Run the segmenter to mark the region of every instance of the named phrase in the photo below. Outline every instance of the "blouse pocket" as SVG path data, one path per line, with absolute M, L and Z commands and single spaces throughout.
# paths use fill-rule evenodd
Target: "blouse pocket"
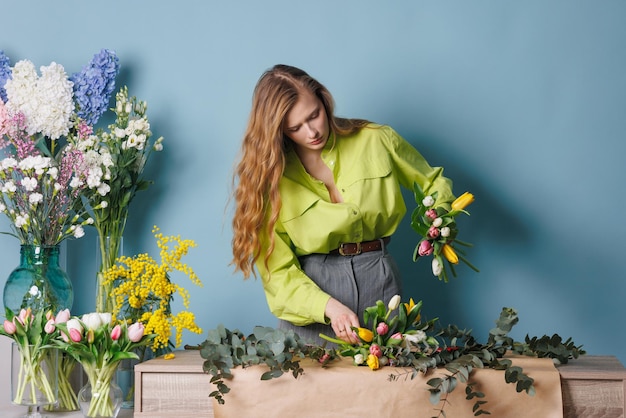
M 386 177 L 391 174 L 392 170 L 391 162 L 387 156 L 382 156 L 380 157 L 372 157 L 367 159 L 356 161 L 354 165 L 344 175 L 344 184 L 348 187 L 356 183 L 361 181 Z

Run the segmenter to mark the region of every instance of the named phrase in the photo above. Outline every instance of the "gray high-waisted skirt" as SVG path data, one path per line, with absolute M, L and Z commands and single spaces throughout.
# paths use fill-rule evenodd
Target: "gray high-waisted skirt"
M 383 250 L 367 252 L 353 256 L 318 254 L 313 254 L 301 257 L 300 261 L 303 271 L 324 291 L 354 311 L 358 315 L 362 326 L 369 325 L 363 323 L 363 313 L 366 308 L 375 305 L 378 300 L 382 300 L 386 305 L 393 296 L 401 293 L 401 283 L 399 271 L 396 262 L 383 246 Z M 279 319 L 279 329 L 293 329 L 304 341 L 318 344 L 322 344 L 325 340 L 319 338 L 319 334 L 323 333 L 335 339 L 336 336 L 330 325 L 321 324 L 317 323 L 301 327 Z

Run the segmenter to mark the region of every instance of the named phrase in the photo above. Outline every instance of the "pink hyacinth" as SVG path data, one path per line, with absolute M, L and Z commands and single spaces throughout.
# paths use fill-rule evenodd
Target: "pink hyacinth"
M 433 252 L 433 248 L 431 243 L 428 240 L 424 240 L 420 242 L 418 249 L 418 254 L 421 256 L 427 256 L 432 254 Z

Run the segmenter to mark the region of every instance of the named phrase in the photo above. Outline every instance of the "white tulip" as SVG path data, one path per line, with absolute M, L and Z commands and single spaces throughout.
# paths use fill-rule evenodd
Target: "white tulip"
M 94 331 L 98 329 L 102 324 L 102 320 L 99 313 L 95 312 L 94 313 L 90 313 L 82 315 L 82 321 L 88 329 L 94 330 Z
M 437 258 L 433 258 L 432 263 L 432 269 L 433 275 L 438 276 L 442 273 L 442 270 L 443 268 L 441 264 Z
M 395 310 L 400 305 L 401 299 L 400 295 L 396 295 L 392 297 L 388 304 L 388 309 L 391 311 Z
M 365 360 L 364 356 L 361 354 L 356 354 L 354 357 L 354 363 L 357 365 L 363 364 Z

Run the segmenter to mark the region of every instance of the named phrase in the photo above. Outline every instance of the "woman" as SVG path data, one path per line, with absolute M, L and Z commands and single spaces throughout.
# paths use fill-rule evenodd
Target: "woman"
M 233 221 L 233 264 L 248 278 L 257 269 L 261 276 L 269 308 L 279 319 L 279 328 L 291 328 L 307 341 L 320 343 L 319 333 L 332 334 L 347 342 L 359 342 L 351 328 L 360 326 L 359 315 L 378 300 L 388 301 L 393 295 L 402 293 L 398 269 L 386 247 L 406 211 L 399 185 L 412 189 L 416 181 L 426 193 L 438 192 L 438 201 L 446 204 L 454 199 L 451 182 L 442 175 L 443 169 L 431 167 L 419 153 L 390 127 L 373 124 L 365 120 L 337 118 L 334 114 L 334 102 L 330 93 L 324 86 L 300 69 L 284 65 L 276 65 L 261 76 L 255 89 L 249 123 L 243 139 L 241 157 L 236 170 L 235 213 Z

